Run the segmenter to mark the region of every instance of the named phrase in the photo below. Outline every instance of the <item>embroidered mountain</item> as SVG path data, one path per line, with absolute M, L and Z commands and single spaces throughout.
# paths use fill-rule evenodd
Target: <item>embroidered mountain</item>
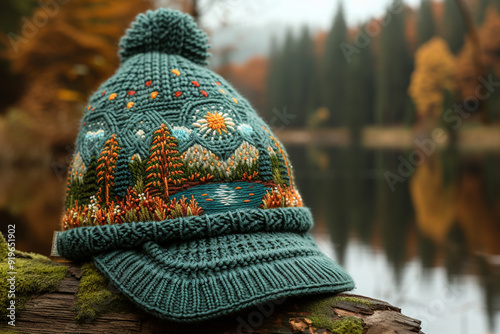
M 278 152 L 269 147 L 263 152 L 270 163 L 271 172 L 264 173 L 269 177 L 262 178 L 259 171 L 261 154 L 255 146 L 244 140 L 225 160 L 200 144 L 194 144 L 180 153 L 177 139 L 172 133 L 182 133 L 175 126 L 173 132 L 163 123 L 160 128 L 154 131 L 148 156 L 143 158 L 137 153 L 127 159 L 120 156 L 121 151 L 120 138 L 113 134 L 105 143 L 98 157 L 92 156 L 90 165 L 86 167 L 79 152 L 75 154 L 68 177 L 68 189 L 66 197 L 66 212 L 63 218 L 64 229 L 83 226 L 170 219 L 215 212 L 232 208 L 259 208 L 266 209 L 278 207 L 302 206 L 302 200 L 293 187 L 289 184 L 287 158 L 278 146 Z M 123 175 L 130 175 L 126 179 Z

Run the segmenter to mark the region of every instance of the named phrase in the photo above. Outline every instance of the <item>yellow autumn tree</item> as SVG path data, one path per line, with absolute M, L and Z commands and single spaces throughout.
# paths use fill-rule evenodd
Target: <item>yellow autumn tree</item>
M 409 94 L 415 104 L 419 118 L 430 118 L 437 119 L 441 114 L 443 110 L 442 106 L 444 98 L 444 93 L 446 90 L 453 91 L 455 87 L 454 80 L 455 62 L 455 58 L 448 48 L 446 43 L 441 37 L 434 37 L 417 49 L 415 57 L 415 69 L 412 74 L 409 89 Z

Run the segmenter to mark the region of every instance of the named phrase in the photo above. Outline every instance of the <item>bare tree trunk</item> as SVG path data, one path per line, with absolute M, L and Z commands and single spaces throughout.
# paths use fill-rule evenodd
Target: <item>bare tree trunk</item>
M 455 0 L 466 26 L 467 32 L 468 32 L 467 36 L 470 40 L 472 46 L 472 50 L 473 62 L 476 74 L 476 80 L 479 85 L 478 77 L 486 75 L 484 64 L 483 65 L 481 54 L 482 54 L 479 37 L 472 15 L 467 6 L 463 0 Z M 479 111 L 481 115 L 481 119 L 484 124 L 490 123 L 486 113 L 488 102 L 485 98 L 480 104 Z

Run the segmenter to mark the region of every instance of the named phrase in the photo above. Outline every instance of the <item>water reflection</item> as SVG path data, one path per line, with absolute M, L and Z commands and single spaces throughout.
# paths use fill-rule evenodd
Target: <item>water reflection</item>
M 405 307 L 404 291 L 410 285 L 416 285 L 426 281 L 420 289 L 429 289 L 435 277 L 435 269 L 444 269 L 449 287 L 460 286 L 467 277 L 473 276 L 475 285 L 483 290 L 472 294 L 474 302 L 483 306 L 487 321 L 481 321 L 480 317 L 469 323 L 479 326 L 471 333 L 479 333 L 478 328 L 493 330 L 500 308 L 500 185 L 497 171 L 500 164 L 499 155 L 491 153 L 459 153 L 452 149 L 448 149 L 427 158 L 405 182 L 397 184 L 393 193 L 382 174 L 388 170 L 397 173 L 400 162 L 398 156 L 407 157 L 409 152 L 386 150 L 372 151 L 358 147 L 342 148 L 311 148 L 296 147 L 288 148 L 298 176 L 297 181 L 306 204 L 314 210 L 317 225 L 315 231 L 317 235 L 328 234 L 337 260 L 345 264 L 346 250 L 358 243 L 369 249 L 366 256 L 375 258 L 375 254 L 381 252 L 385 257 L 402 304 L 397 306 Z M 423 277 L 407 278 L 413 260 L 419 261 Z M 462 330 L 466 332 L 469 325 L 463 324 Z M 363 288 L 358 281 L 358 286 L 363 293 Z M 372 268 L 374 273 L 379 269 Z
M 428 158 L 424 164 L 418 166 L 411 177 L 396 185 L 393 193 L 382 175 L 386 170 L 397 172 L 400 155 L 406 157 L 408 152 L 392 150 L 369 150 L 359 147 L 343 148 L 296 146 L 288 149 L 296 171 L 297 181 L 305 203 L 313 210 L 316 223 L 314 232 L 319 241 L 326 237 L 333 250 L 332 255 L 352 273 L 358 285 L 357 292 L 388 300 L 404 309 L 407 314 L 423 318 L 425 332 L 439 332 L 439 317 L 426 316 L 425 312 L 446 315 L 445 311 L 433 312 L 432 303 L 443 300 L 448 288 L 459 298 L 452 303 L 444 303 L 444 307 L 461 319 L 456 326 L 464 333 L 482 333 L 493 330 L 500 313 L 500 180 L 499 172 L 500 155 L 491 153 L 461 153 L 448 149 Z M 3 233 L 7 224 L 16 223 L 17 248 L 24 250 L 48 254 L 53 230 L 59 226 L 65 182 L 51 169 L 32 168 L 20 170 L 11 168 L 0 170 L 0 218 Z M 464 311 L 471 315 L 464 324 Z M 453 305 L 459 301 L 465 301 L 460 307 Z M 370 284 L 379 288 L 370 290 Z

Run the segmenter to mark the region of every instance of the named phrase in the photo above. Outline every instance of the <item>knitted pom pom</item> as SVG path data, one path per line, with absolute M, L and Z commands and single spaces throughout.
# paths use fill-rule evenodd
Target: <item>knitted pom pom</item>
M 209 46 L 207 43 L 208 39 L 205 33 L 197 27 L 191 16 L 177 11 L 162 8 L 154 11 L 148 11 L 144 14 L 138 15 L 135 21 L 122 38 L 119 45 L 121 49 L 120 54 L 122 62 L 136 54 L 156 51 L 172 55 L 179 55 L 199 65 L 206 65 L 209 55 L 208 50 Z

